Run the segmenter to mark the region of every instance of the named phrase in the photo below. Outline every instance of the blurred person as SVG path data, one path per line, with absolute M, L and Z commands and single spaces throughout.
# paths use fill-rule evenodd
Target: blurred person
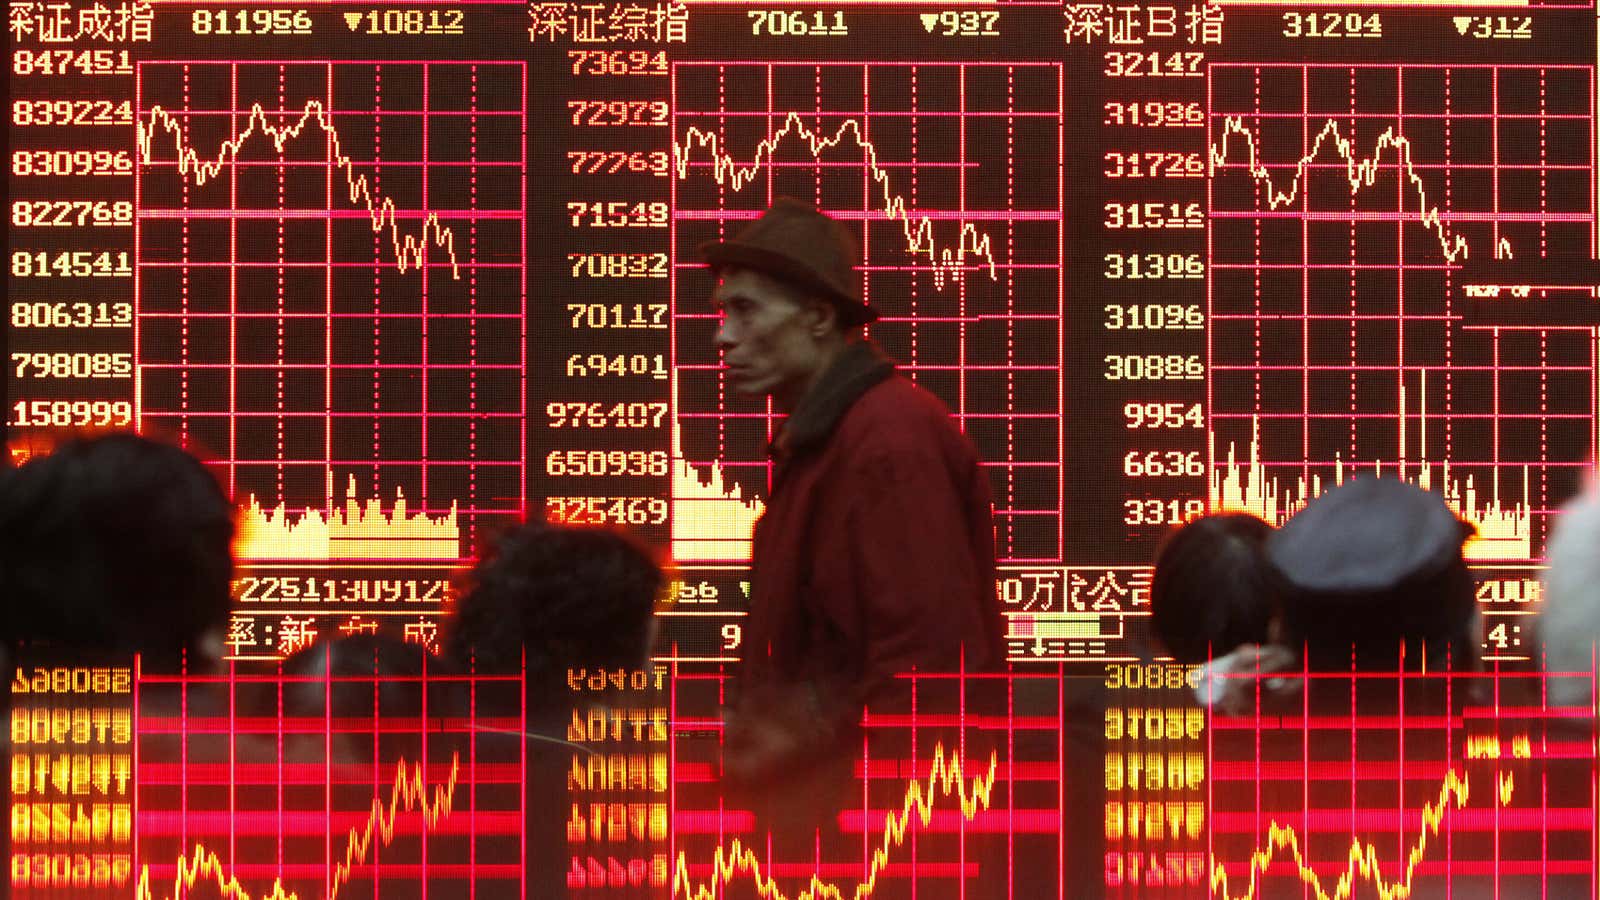
M 1265 645 L 1282 609 L 1277 586 L 1266 560 L 1264 544 L 1273 531 L 1271 525 L 1248 513 L 1229 512 L 1205 516 L 1182 525 L 1163 542 L 1156 555 L 1150 598 L 1153 631 L 1172 657 L 1181 663 L 1201 663 L 1224 655 L 1245 644 Z
M 424 676 L 448 676 L 456 674 L 448 661 L 431 658 L 426 648 L 385 633 L 330 634 L 283 659 L 280 680 L 240 683 L 235 687 L 235 715 L 279 721 L 280 731 L 246 736 L 257 741 L 247 752 L 242 741 L 237 752 L 271 760 L 280 754 L 284 762 L 370 768 L 381 755 L 385 760 L 377 778 L 392 776 L 396 758 L 419 759 L 421 733 L 430 733 L 433 760 L 439 760 L 448 738 L 433 724 L 444 718 L 469 716 L 469 692 L 465 683 L 442 677 L 424 686 Z M 374 773 L 364 770 L 354 780 L 371 782 Z M 403 749 L 394 745 L 414 740 L 414 745 Z
M 67 441 L 47 455 L 35 457 L 0 479 L 0 634 L 9 646 L 25 641 L 83 653 L 120 654 L 144 653 L 155 665 L 174 665 L 184 655 L 193 669 L 220 660 L 233 572 L 231 545 L 234 530 L 232 506 L 215 479 L 197 459 L 179 448 L 132 433 Z
M 1540 747 L 1539 723 L 1520 718 L 1520 710 L 1537 707 L 1504 693 L 1480 668 L 1481 638 L 1475 584 L 1463 553 L 1474 529 L 1456 516 L 1441 496 L 1396 478 L 1363 476 L 1316 497 L 1266 540 L 1266 555 L 1283 587 L 1283 646 L 1301 657 L 1281 672 L 1235 672 L 1226 691 L 1230 701 L 1212 708 L 1207 718 L 1207 751 L 1216 770 L 1272 771 L 1272 777 L 1217 781 L 1207 799 L 1210 818 L 1247 814 L 1260 824 L 1251 832 L 1213 834 L 1217 858 L 1230 859 L 1228 892 L 1241 891 L 1247 882 L 1262 897 L 1303 891 L 1306 880 L 1290 868 L 1266 873 L 1250 872 L 1250 848 L 1262 846 L 1272 824 L 1294 828 L 1302 842 L 1345 840 L 1358 833 L 1352 797 L 1365 809 L 1416 808 L 1419 791 L 1436 797 L 1443 784 L 1429 776 L 1421 788 L 1371 774 L 1417 770 L 1453 771 L 1477 785 L 1512 776 L 1518 793 L 1544 782 L 1555 798 L 1553 771 L 1567 761 L 1474 757 L 1473 744 L 1493 736 L 1506 743 L 1519 734 Z M 1489 873 L 1489 859 L 1509 859 L 1497 844 L 1460 844 L 1459 831 L 1451 865 L 1407 880 L 1412 897 L 1538 896 L 1543 876 Z M 1378 844 L 1374 854 L 1384 872 L 1405 871 L 1409 849 Z M 1580 792 L 1567 795 L 1589 797 L 1589 762 L 1583 760 Z
M 1389 670 L 1416 668 L 1470 670 L 1476 667 L 1479 645 L 1475 584 L 1464 557 L 1464 545 L 1475 529 L 1455 516 L 1439 495 L 1395 478 L 1357 477 L 1315 498 L 1266 540 L 1266 556 L 1284 585 L 1284 640 L 1290 648 L 1304 648 L 1305 664 L 1311 671 Z
M 1474 529 L 1456 517 L 1440 496 L 1395 478 L 1358 477 L 1317 497 L 1262 541 L 1267 589 L 1281 610 L 1262 644 L 1246 643 L 1205 665 L 1195 692 L 1200 704 L 1222 714 L 1239 715 L 1251 709 L 1347 708 L 1353 695 L 1350 685 L 1336 680 L 1304 680 L 1299 673 L 1474 672 L 1479 668 L 1480 628 L 1474 582 L 1462 552 Z M 1401 702 L 1399 681 L 1364 681 L 1358 690 L 1370 710 L 1397 708 Z M 1419 699 L 1436 691 L 1451 693 L 1458 704 L 1474 699 L 1483 687 L 1469 679 L 1451 691 L 1441 684 L 1414 683 L 1404 689 Z
M 232 578 L 232 507 L 216 481 L 197 459 L 177 448 L 132 433 L 71 440 L 0 474 L 0 670 L 21 674 L 24 666 L 131 666 L 135 654 L 143 654 L 145 670 L 207 669 L 221 660 Z M 88 709 L 104 696 L 85 694 L 34 703 L 7 690 L 0 697 L 0 715 L 11 721 L 13 708 Z M 142 715 L 179 714 L 173 692 L 140 690 Z M 0 849 L 10 858 L 12 837 L 8 830 Z M 0 736 L 0 749 L 9 749 L 12 729 Z M 141 744 L 146 753 L 162 744 L 157 740 Z
M 599 529 L 562 527 L 534 521 L 501 537 L 465 579 L 444 644 L 446 654 L 461 668 L 487 672 L 516 673 L 526 657 L 526 733 L 521 737 L 526 758 L 526 870 L 529 897 L 556 898 L 585 893 L 568 887 L 567 876 L 579 847 L 568 843 L 569 816 L 581 825 L 580 805 L 569 802 L 571 773 L 585 771 L 600 752 L 612 749 L 641 756 L 655 744 L 632 742 L 616 747 L 581 729 L 596 716 L 606 722 L 612 713 L 640 706 L 666 708 L 657 696 L 572 690 L 568 673 L 586 669 L 581 685 L 596 672 L 647 668 L 655 631 L 654 607 L 665 578 L 651 554 L 621 534 Z M 659 802 L 661 797 L 607 793 L 606 801 L 645 800 Z
M 515 672 L 525 659 L 529 690 L 565 691 L 567 669 L 577 667 L 617 667 L 636 669 L 646 665 L 654 635 L 654 605 L 665 583 L 662 570 L 647 551 L 622 534 L 600 529 L 561 527 L 535 521 L 502 536 L 466 577 L 446 636 L 445 653 L 464 666 L 471 660 L 483 671 Z
M 1600 636 L 1600 486 L 1591 481 L 1583 492 L 1568 502 L 1554 522 L 1546 548 L 1545 592 L 1536 630 L 1545 652 L 1545 668 L 1551 675 L 1548 681 L 1548 699 L 1553 705 L 1583 705 L 1594 709 L 1595 646 Z
M 1167 534 L 1157 550 L 1150 590 L 1151 627 L 1157 642 L 1179 663 L 1199 667 L 1199 680 L 1194 689 L 1200 704 L 1221 713 L 1242 713 L 1256 697 L 1255 681 L 1242 677 L 1294 664 L 1296 655 L 1270 643 L 1281 626 L 1280 589 L 1266 561 L 1264 547 L 1274 528 L 1252 514 L 1224 512 L 1193 519 Z M 1175 708 L 1183 700 L 1154 685 L 1108 692 L 1104 678 L 1064 678 L 1061 749 L 1064 773 L 1105 771 L 1108 759 L 1121 759 L 1130 741 L 1125 735 L 1108 741 L 1108 721 L 1119 721 L 1128 709 Z M 1107 778 L 1066 778 L 1062 788 L 1065 881 L 1070 897 L 1117 896 L 1106 885 L 1108 865 L 1114 873 L 1126 862 L 1121 844 L 1107 839 L 1108 818 L 1121 830 L 1125 795 L 1107 788 Z
M 1542 668 L 1545 673 L 1542 696 L 1516 697 L 1501 702 L 1538 712 L 1527 716 L 1525 722 L 1497 723 L 1503 733 L 1528 735 L 1533 746 L 1549 748 L 1542 754 L 1540 775 L 1548 786 L 1546 806 L 1576 806 L 1584 813 L 1592 813 L 1595 800 L 1595 760 L 1597 712 L 1595 689 L 1596 648 L 1600 638 L 1600 483 L 1592 473 L 1581 492 L 1566 502 L 1552 524 L 1545 550 L 1544 592 L 1534 631 L 1543 653 Z M 1589 752 L 1570 753 L 1553 748 L 1583 748 Z
M 1294 652 L 1275 643 L 1281 632 L 1282 589 L 1266 557 L 1265 545 L 1275 529 L 1257 516 L 1239 512 L 1225 512 L 1194 519 L 1171 533 L 1157 550 L 1150 599 L 1153 631 L 1158 639 L 1178 663 L 1202 665 L 1195 691 L 1200 704 L 1241 710 L 1247 699 L 1231 689 L 1249 684 L 1234 675 L 1270 673 L 1291 667 L 1298 659 Z M 1275 689 L 1288 686 L 1276 679 L 1269 684 Z
M 725 777 L 741 785 L 793 778 L 859 742 L 849 736 L 865 705 L 894 692 L 897 672 L 991 669 L 1003 664 L 1002 626 L 995 590 L 992 502 L 976 451 L 939 399 L 896 372 L 895 364 L 858 330 L 880 314 L 861 299 L 856 241 L 846 227 L 803 201 L 782 197 L 732 240 L 708 243 L 699 249 L 718 279 L 710 300 L 722 318 L 715 337 L 731 387 L 750 397 L 766 396 L 785 418 L 769 449 L 776 466 L 765 511 L 754 529 L 749 617 L 743 631 L 744 656 L 730 690 L 725 733 Z

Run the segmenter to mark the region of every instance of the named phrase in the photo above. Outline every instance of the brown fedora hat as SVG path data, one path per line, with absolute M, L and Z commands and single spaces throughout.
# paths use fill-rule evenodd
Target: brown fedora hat
M 816 290 L 837 306 L 843 326 L 853 327 L 877 320 L 879 312 L 860 298 L 859 283 L 853 270 L 858 258 L 857 246 L 850 231 L 842 224 L 811 205 L 789 197 L 780 197 L 757 219 L 731 240 L 701 243 L 698 251 L 713 269 L 735 267 L 753 270 Z

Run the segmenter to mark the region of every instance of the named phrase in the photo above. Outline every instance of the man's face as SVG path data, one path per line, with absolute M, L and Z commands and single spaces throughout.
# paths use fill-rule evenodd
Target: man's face
M 775 395 L 782 400 L 797 400 L 827 360 L 816 331 L 821 321 L 817 303 L 808 303 L 774 279 L 752 270 L 727 269 L 712 295 L 712 304 L 723 317 L 714 338 L 727 368 L 728 380 L 735 390 L 748 395 Z

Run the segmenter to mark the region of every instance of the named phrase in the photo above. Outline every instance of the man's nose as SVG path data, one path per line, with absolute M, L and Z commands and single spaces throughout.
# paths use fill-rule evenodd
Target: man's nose
M 734 346 L 737 342 L 732 335 L 728 320 L 724 318 L 719 323 L 714 336 L 714 344 L 720 350 L 727 350 Z

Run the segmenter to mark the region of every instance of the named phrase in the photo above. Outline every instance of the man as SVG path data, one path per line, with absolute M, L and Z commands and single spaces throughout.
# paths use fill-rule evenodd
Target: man
M 776 466 L 765 512 L 754 530 L 751 611 L 744 630 L 745 658 L 733 688 L 725 738 L 725 770 L 732 781 L 755 785 L 791 777 L 853 745 L 848 733 L 866 705 L 896 694 L 896 672 L 993 669 L 1003 662 L 1001 618 L 995 596 L 992 503 L 975 450 L 938 399 L 896 372 L 894 364 L 856 330 L 879 315 L 860 298 L 854 238 L 844 226 L 805 203 L 783 197 L 735 239 L 701 246 L 719 280 L 711 299 L 723 318 L 715 336 L 733 388 L 745 394 L 770 396 L 785 419 L 770 448 Z

